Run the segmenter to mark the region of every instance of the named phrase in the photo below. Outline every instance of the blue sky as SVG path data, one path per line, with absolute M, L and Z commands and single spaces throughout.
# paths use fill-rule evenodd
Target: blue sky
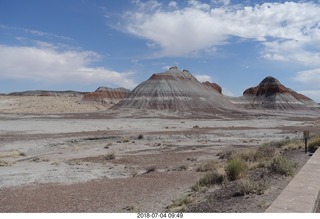
M 169 0 L 160 1 L 152 0 L 40 0 L 0 0 L 0 93 L 38 89 L 92 91 L 100 86 L 133 88 L 153 74 L 165 71 L 169 66 L 177 66 L 181 69 L 187 69 L 201 81 L 208 80 L 222 85 L 224 95 L 240 96 L 246 88 L 257 85 L 263 78 L 270 75 L 279 79 L 285 86 L 304 94 L 320 103 L 320 1 L 270 1 L 202 0 L 177 1 Z

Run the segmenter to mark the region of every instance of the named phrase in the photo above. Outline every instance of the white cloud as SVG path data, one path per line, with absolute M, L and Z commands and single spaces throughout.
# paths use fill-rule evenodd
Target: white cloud
M 128 88 L 132 88 L 136 86 L 136 84 L 130 77 L 132 73 L 123 73 L 110 70 L 100 67 L 89 67 L 92 63 L 100 58 L 99 54 L 92 51 L 81 51 L 65 50 L 61 51 L 52 46 L 51 48 L 47 43 L 45 47 L 24 47 L 0 45 L 0 77 L 4 78 L 21 79 L 27 79 L 37 81 L 41 81 L 53 83 L 67 82 L 84 83 L 95 83 L 112 84 Z
M 13 26 L 9 26 L 1 24 L 0 23 L 0 27 L 1 29 L 14 30 L 21 31 L 26 33 L 43 37 L 49 37 L 58 38 L 64 40 L 72 40 L 72 38 L 61 35 L 59 35 L 51 33 L 41 31 L 32 29 L 24 28 Z
M 222 89 L 222 93 L 226 96 L 232 97 L 236 97 L 239 95 L 237 95 L 233 92 L 227 89 L 223 88 Z
M 168 3 L 169 8 L 177 8 L 178 5 L 176 1 L 170 1 L 169 5 Z
M 319 87 L 320 81 L 320 68 L 316 68 L 318 69 L 314 69 L 306 71 L 302 71 L 297 73 L 294 79 L 302 83 L 307 84 L 310 86 L 314 86 Z
M 230 4 L 230 0 L 212 0 L 211 2 L 214 4 L 224 5 L 225 6 Z
M 320 80 L 320 68 L 316 68 L 318 69 L 314 69 L 305 71 L 298 72 L 293 79 L 298 82 L 302 84 L 305 89 L 306 90 L 299 91 L 299 93 L 301 93 L 309 97 L 319 103 L 320 103 L 320 92 L 319 88 Z
M 127 22 L 124 27 L 124 31 L 145 39 L 157 45 L 160 50 L 156 55 L 161 57 L 168 56 L 182 56 L 205 50 L 225 44 L 230 42 L 230 37 L 236 37 L 245 40 L 253 40 L 261 43 L 264 49 L 262 51 L 262 57 L 268 59 L 284 61 L 296 61 L 306 65 L 319 65 L 320 50 L 320 5 L 312 3 L 284 2 L 286 3 L 264 3 L 260 5 L 250 6 L 232 6 L 228 0 L 213 0 L 213 3 L 219 3 L 224 5 L 220 7 L 216 7 L 193 0 L 188 1 L 187 6 L 168 10 L 166 6 L 154 1 L 144 2 L 153 5 L 154 10 L 152 11 L 140 8 L 136 11 L 127 12 L 124 17 Z
M 212 82 L 212 80 L 211 76 L 207 75 L 194 75 L 195 78 L 200 82 L 206 82 L 207 81 Z

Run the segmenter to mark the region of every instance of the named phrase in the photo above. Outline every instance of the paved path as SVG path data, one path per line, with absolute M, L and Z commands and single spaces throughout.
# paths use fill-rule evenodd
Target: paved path
M 318 205 L 319 198 L 320 184 L 320 148 L 312 156 L 302 168 L 299 172 L 292 180 L 271 205 L 265 212 L 268 213 L 310 213 L 315 212 Z

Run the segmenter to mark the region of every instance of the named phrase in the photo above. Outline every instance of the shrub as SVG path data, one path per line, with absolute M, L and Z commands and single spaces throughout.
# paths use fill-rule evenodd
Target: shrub
M 314 153 L 316 151 L 319 146 L 314 144 L 309 144 L 308 146 L 308 150 L 312 153 Z
M 139 141 L 140 140 L 143 139 L 143 135 L 141 134 L 139 135 L 138 136 Z
M 215 185 L 220 185 L 224 183 L 225 179 L 225 175 L 216 171 L 211 171 L 207 173 L 201 178 L 200 179 L 191 189 L 196 192 L 201 190 L 204 187 L 209 187 Z
M 188 169 L 188 167 L 184 165 L 182 165 L 177 168 L 175 169 L 178 171 L 183 171 Z
M 264 193 L 267 188 L 267 186 L 265 182 L 257 182 L 250 180 L 246 180 L 241 182 L 241 189 L 243 194 L 255 194 L 260 195 L 264 194 Z
M 320 145 L 320 136 L 316 136 L 316 137 L 310 139 L 308 144 L 308 148 L 310 152 L 315 152 L 316 150 Z
M 114 153 L 110 153 L 106 155 L 105 156 L 106 161 L 107 160 L 112 160 L 116 158 L 114 157 L 116 157 Z
M 297 165 L 292 162 L 282 157 L 278 157 L 280 156 L 273 158 L 273 159 L 270 165 L 269 169 L 276 173 L 280 173 L 279 174 L 288 176 L 290 175 L 292 176 L 294 172 L 296 166 Z
M 167 210 L 171 211 L 173 210 L 174 212 L 181 211 L 185 211 L 187 207 L 187 205 L 188 205 L 193 201 L 193 197 L 191 195 L 187 195 L 187 196 L 179 198 L 180 199 L 173 200 L 173 203 L 169 206 L 166 207 Z
M 256 151 L 253 149 L 244 149 L 246 150 L 242 150 L 235 154 L 234 157 L 234 158 L 237 157 L 244 160 L 245 161 L 254 161 L 255 157 L 255 155 Z
M 202 186 L 206 186 L 208 187 L 212 185 L 219 184 L 221 185 L 224 181 L 224 175 L 216 171 L 206 173 L 199 181 L 199 184 Z
M 248 167 L 244 160 L 242 159 L 236 158 L 229 160 L 225 168 L 226 173 L 229 180 L 231 181 L 239 179 L 245 177 L 247 172 Z

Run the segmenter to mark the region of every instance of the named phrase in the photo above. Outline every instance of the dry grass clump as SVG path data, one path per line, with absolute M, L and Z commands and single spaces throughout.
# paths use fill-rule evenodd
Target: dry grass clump
M 128 137 L 124 137 L 122 141 L 124 143 L 126 143 L 130 141 Z
M 225 167 L 226 174 L 229 180 L 232 181 L 242 178 L 246 176 L 248 170 L 248 166 L 246 162 L 243 159 L 235 158 L 228 161 Z
M 243 180 L 241 183 L 241 191 L 244 195 L 249 194 L 255 194 L 260 195 L 264 194 L 264 193 L 267 188 L 267 184 L 263 181 L 258 181 L 258 182 L 251 180 Z
M 166 207 L 167 212 L 168 211 L 177 212 L 185 211 L 186 210 L 188 205 L 194 201 L 194 196 L 191 194 L 190 194 L 183 197 L 179 198 L 175 200 L 172 201 L 174 202 L 170 205 Z
M 191 189 L 196 192 L 201 190 L 204 187 L 209 187 L 215 185 L 222 185 L 226 180 L 225 174 L 221 173 L 217 171 L 211 171 L 209 172 L 208 172 L 201 178 L 200 179 Z
M 218 165 L 218 161 L 212 160 L 198 167 L 197 170 L 199 172 L 204 172 L 213 171 L 217 170 Z
M 0 158 L 11 157 L 27 156 L 26 153 L 18 151 L 19 150 L 12 150 L 10 151 L 6 151 L 0 152 Z
M 12 166 L 11 165 L 11 163 L 4 160 L 0 160 L 0 167 Z
M 178 167 L 174 170 L 179 171 L 184 171 L 188 169 L 188 167 L 184 165 L 182 165 Z

